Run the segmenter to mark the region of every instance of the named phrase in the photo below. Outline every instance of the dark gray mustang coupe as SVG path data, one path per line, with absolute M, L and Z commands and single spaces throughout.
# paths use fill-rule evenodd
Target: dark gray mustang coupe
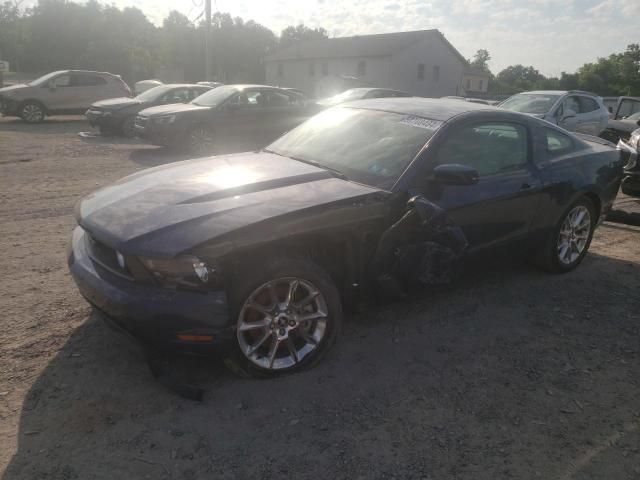
M 449 100 L 400 98 L 357 101 L 323 111 L 259 152 L 197 159 L 158 167 L 134 174 L 83 199 L 77 206 L 77 222 L 68 259 L 70 270 L 83 296 L 111 322 L 147 344 L 195 352 L 218 348 L 237 369 L 259 376 L 295 371 L 316 364 L 334 342 L 341 326 L 343 304 L 358 304 L 371 296 L 400 295 L 417 286 L 448 281 L 468 256 L 510 244 L 523 248 L 529 257 L 552 272 L 569 272 L 581 262 L 589 247 L 594 229 L 611 207 L 622 178 L 622 163 L 619 152 L 604 140 L 573 135 L 543 120 L 479 104 Z

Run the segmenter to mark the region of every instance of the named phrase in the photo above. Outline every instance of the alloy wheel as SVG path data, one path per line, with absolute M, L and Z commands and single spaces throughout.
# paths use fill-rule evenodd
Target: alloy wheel
M 31 103 L 26 105 L 22 108 L 21 115 L 24 120 L 30 123 L 37 123 L 43 120 L 44 116 L 44 112 L 40 106 L 36 104 Z
M 214 145 L 214 140 L 212 136 L 206 129 L 201 127 L 197 127 L 190 132 L 189 136 L 189 140 L 192 151 L 197 154 L 205 155 L 211 153 L 213 149 Z
M 591 229 L 591 221 L 589 209 L 582 205 L 578 205 L 569 212 L 562 224 L 559 234 L 557 244 L 557 250 L 558 258 L 562 264 L 569 265 L 579 259 L 585 249 L 588 242 Z
M 318 349 L 327 332 L 328 314 L 327 302 L 320 290 L 307 280 L 295 277 L 287 277 L 270 281 L 256 288 L 245 301 L 240 312 L 237 325 L 237 337 L 240 349 L 246 358 L 255 365 L 263 369 L 275 371 L 295 367 L 307 356 Z

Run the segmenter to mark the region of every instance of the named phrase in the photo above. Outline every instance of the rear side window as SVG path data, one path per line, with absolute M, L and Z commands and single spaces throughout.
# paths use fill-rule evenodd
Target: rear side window
M 547 149 L 548 152 L 554 154 L 559 154 L 567 152 L 573 149 L 573 142 L 570 137 L 556 130 L 545 128 L 544 131 L 546 139 Z
M 579 97 L 580 111 L 580 113 L 586 113 L 594 111 L 599 109 L 599 106 L 595 100 L 589 97 Z
M 185 88 L 178 88 L 169 92 L 163 97 L 163 101 L 167 102 L 176 103 L 183 103 L 191 100 L 189 93 L 189 89 Z
M 105 79 L 101 77 L 96 75 L 80 74 L 74 74 L 72 77 L 72 82 L 73 86 L 77 86 L 81 87 L 105 85 L 107 83 Z
M 437 155 L 437 164 L 444 164 L 453 163 L 465 165 L 475 168 L 481 176 L 493 175 L 520 169 L 525 166 L 527 159 L 528 144 L 526 128 L 517 124 L 497 122 L 491 122 L 467 126 L 452 133 L 440 148 Z
M 50 83 L 56 87 L 68 87 L 72 86 L 71 79 L 70 75 L 61 75 L 52 80 Z

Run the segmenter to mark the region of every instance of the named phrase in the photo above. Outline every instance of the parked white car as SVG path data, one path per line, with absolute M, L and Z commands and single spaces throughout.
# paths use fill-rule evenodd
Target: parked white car
M 573 91 L 539 91 L 525 92 L 512 96 L 497 106 L 501 108 L 532 115 L 550 122 L 568 130 L 597 136 L 606 128 L 609 117 L 609 111 L 605 106 L 601 97 L 588 92 L 571 90 Z
M 136 96 L 148 90 L 157 86 L 163 85 L 162 81 L 155 79 L 145 80 L 139 81 L 134 84 L 134 93 Z

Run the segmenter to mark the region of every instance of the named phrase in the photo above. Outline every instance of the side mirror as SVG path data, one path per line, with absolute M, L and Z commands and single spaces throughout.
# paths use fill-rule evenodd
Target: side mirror
M 479 179 L 479 174 L 477 170 L 469 166 L 457 164 L 443 164 L 435 167 L 430 178 L 434 181 L 444 185 L 472 185 L 477 183 Z
M 575 111 L 571 109 L 566 109 L 561 119 L 561 120 L 565 120 L 576 117 L 576 115 L 577 115 Z

